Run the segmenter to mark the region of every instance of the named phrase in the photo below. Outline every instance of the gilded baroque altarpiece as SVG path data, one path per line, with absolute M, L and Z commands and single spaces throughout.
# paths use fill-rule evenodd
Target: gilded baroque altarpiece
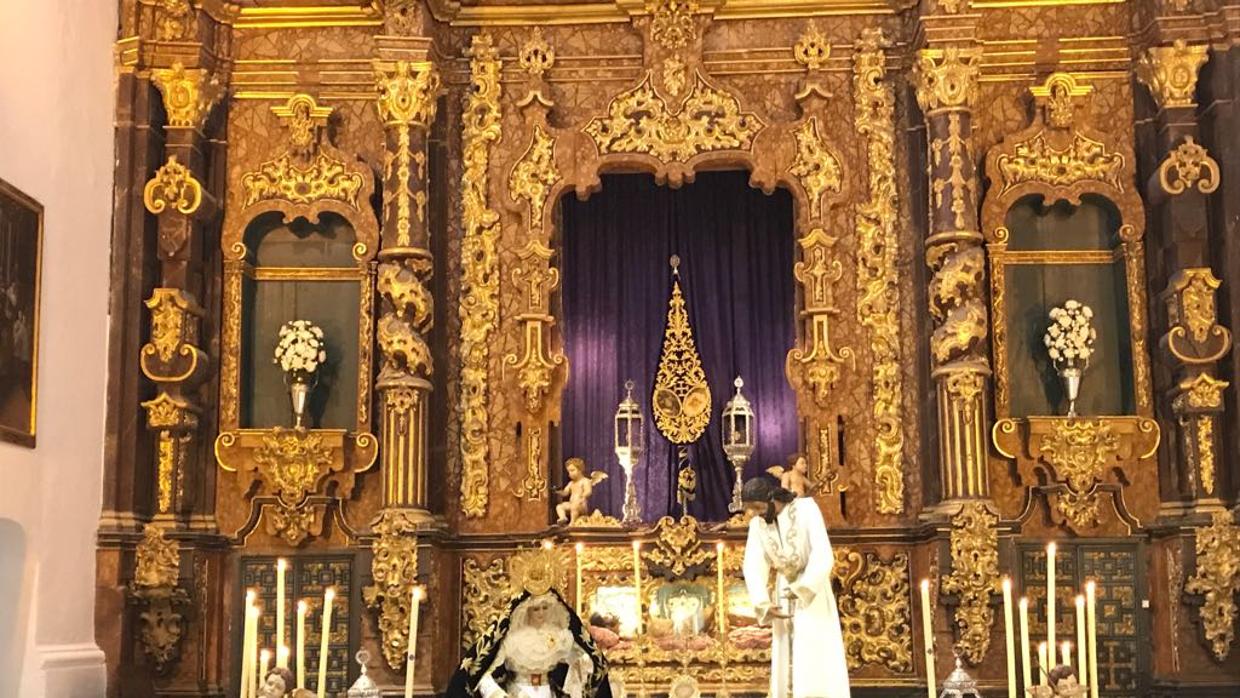
M 586 595 L 634 584 L 634 541 L 646 603 L 679 583 L 738 584 L 742 525 L 667 518 L 632 530 L 601 514 L 564 529 L 550 527 L 562 393 L 571 373 L 561 332 L 560 199 L 594 194 L 606 173 L 644 173 L 675 189 L 705 170 L 746 170 L 755 189 L 788 191 L 793 199 L 797 336 L 785 364 L 796 397 L 800 438 L 835 545 L 835 581 L 853 685 L 892 691 L 924 685 L 927 668 L 914 589 L 930 579 L 938 675 L 947 674 L 954 649 L 986 686 L 1001 686 L 1004 666 L 999 575 L 1033 590 L 1037 547 L 1052 537 L 1072 557 L 1065 588 L 1107 574 L 1104 602 L 1139 619 L 1105 629 L 1114 651 L 1102 677 L 1108 696 L 1166 689 L 1185 670 L 1209 686 L 1234 686 L 1237 561 L 1235 418 L 1227 409 L 1232 295 L 1218 221 L 1239 148 L 1219 142 L 1227 111 L 1201 117 L 1197 95 L 1233 89 L 1221 70 L 1198 85 L 1202 64 L 1233 65 L 1240 9 L 1215 0 L 817 0 L 473 0 L 121 0 L 114 272 L 110 446 L 99 552 L 99 643 L 108 652 L 112 696 L 235 694 L 244 589 L 274 604 L 274 559 L 290 559 L 289 598 L 341 592 L 330 642 L 332 691 L 348 685 L 354 650 L 371 649 L 371 675 L 384 685 L 403 685 L 413 584 L 425 586 L 417 654 L 417 694 L 442 690 L 465 644 L 503 607 L 531 549 L 548 540 L 560 558 L 558 587 L 573 599 L 576 566 Z M 1125 333 L 1114 359 L 1125 399 L 1081 418 L 1021 408 L 1012 319 L 1036 294 L 1018 281 L 1031 269 L 1067 267 L 1116 274 L 1110 299 Z M 264 416 L 256 335 L 270 301 L 293 287 L 313 298 L 349 343 L 318 429 L 287 430 Z M 614 670 L 630 688 L 662 693 L 687 672 L 706 690 L 763 691 L 767 653 L 718 640 L 685 652 L 638 643 L 612 652 Z M 1105 245 L 1021 247 L 1018 209 L 1043 224 L 1064 204 L 1107 211 Z

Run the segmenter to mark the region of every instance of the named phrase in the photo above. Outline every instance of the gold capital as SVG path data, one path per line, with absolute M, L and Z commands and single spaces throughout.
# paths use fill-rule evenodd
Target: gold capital
M 1195 104 L 1195 92 L 1199 69 L 1209 58 L 1206 45 L 1189 46 L 1182 40 L 1176 40 L 1172 46 L 1150 47 L 1136 65 L 1136 76 L 1148 88 L 1160 109 L 1190 107 Z
M 398 61 L 389 69 L 376 64 L 375 73 L 378 95 L 378 107 L 380 116 L 387 125 L 396 125 L 428 127 L 436 115 L 436 102 L 440 85 L 440 77 L 431 62 L 420 62 Z
M 168 126 L 182 128 L 186 127 L 198 129 L 202 127 L 212 107 L 222 97 L 223 91 L 216 76 L 210 76 L 207 70 L 202 68 L 188 69 L 180 62 L 176 62 L 170 69 L 155 69 L 151 71 L 152 80 L 161 92 L 168 119 Z
M 967 48 L 950 46 L 943 49 L 923 49 L 918 52 L 914 75 L 918 103 L 924 113 L 940 109 L 971 108 L 976 100 L 981 51 L 977 47 Z

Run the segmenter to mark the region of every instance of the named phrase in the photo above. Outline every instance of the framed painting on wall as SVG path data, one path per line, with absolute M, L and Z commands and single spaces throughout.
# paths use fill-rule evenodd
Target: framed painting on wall
M 0 439 L 33 448 L 35 444 L 37 361 L 43 210 L 40 204 L 0 179 Z

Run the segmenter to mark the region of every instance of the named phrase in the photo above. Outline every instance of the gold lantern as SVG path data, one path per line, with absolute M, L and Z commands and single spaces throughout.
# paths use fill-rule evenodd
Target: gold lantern
M 623 509 L 623 523 L 627 526 L 636 526 L 641 524 L 641 514 L 636 495 L 634 472 L 643 451 L 643 432 L 644 418 L 638 404 L 633 398 L 632 392 L 634 387 L 633 380 L 625 382 L 626 395 L 617 408 L 614 420 L 614 451 L 625 474 L 626 482 Z

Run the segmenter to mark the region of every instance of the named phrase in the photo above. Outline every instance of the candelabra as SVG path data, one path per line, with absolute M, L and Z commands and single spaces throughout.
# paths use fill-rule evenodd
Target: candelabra
M 641 524 L 641 511 L 637 499 L 634 472 L 643 451 L 643 430 L 644 418 L 637 402 L 633 399 L 632 392 L 635 384 L 630 380 L 625 383 L 626 395 L 617 408 L 614 420 L 614 451 L 625 474 L 625 497 L 623 507 L 623 524 L 627 526 L 636 526 Z
M 732 501 L 728 508 L 731 513 L 739 513 L 742 509 L 743 466 L 753 454 L 755 446 L 754 439 L 754 412 L 751 404 L 741 391 L 744 384 L 742 378 L 738 376 L 734 382 L 736 393 L 726 404 L 722 412 L 723 432 L 723 451 L 735 470 L 735 480 Z

